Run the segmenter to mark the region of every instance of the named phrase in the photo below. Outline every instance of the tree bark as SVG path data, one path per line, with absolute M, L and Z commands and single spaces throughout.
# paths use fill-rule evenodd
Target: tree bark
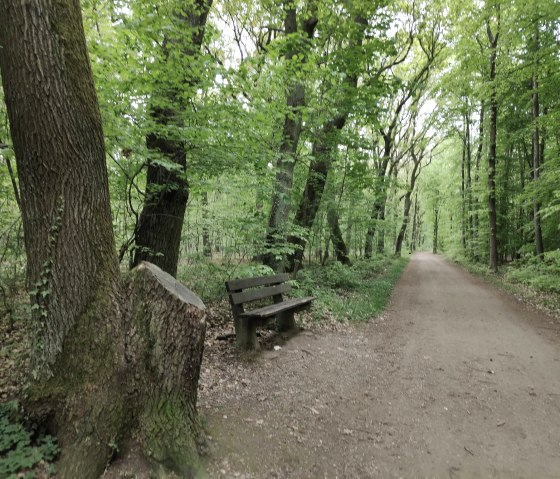
M 396 126 L 398 117 L 405 102 L 401 102 L 391 124 L 387 132 L 383 132 L 384 148 L 383 153 L 383 157 L 377 171 L 377 178 L 379 185 L 376 189 L 376 197 L 372 209 L 371 217 L 366 234 L 365 247 L 364 255 L 366 259 L 371 259 L 373 251 L 373 242 L 376 231 L 384 220 L 386 199 L 386 191 L 387 187 L 386 182 L 387 169 L 391 158 L 393 142 L 393 131 Z M 380 245 L 384 241 L 379 237 L 377 249 L 379 253 L 384 251 L 384 243 L 379 251 Z
M 415 195 L 415 199 L 413 213 L 413 219 L 412 232 L 409 252 L 412 254 L 417 248 L 418 240 L 419 218 L 419 210 L 418 189 Z
M 82 313 L 99 291 L 112 291 L 118 273 L 114 249 L 103 136 L 100 116 L 88 61 L 78 1 L 67 0 L 56 9 L 45 0 L 34 0 L 25 6 L 13 0 L 5 0 L 1 5 L 2 18 L 6 20 L 0 32 L 0 57 L 3 83 L 20 183 L 25 242 L 28 259 L 27 275 L 28 283 L 34 289 L 41 286 L 32 302 L 37 305 L 35 319 L 40 319 L 39 310 L 49 312 L 44 329 L 46 334 L 39 363 L 52 365 L 65 333 L 73 327 L 74 319 Z M 74 287 L 71 295 L 64 289 L 69 285 L 82 285 Z M 93 258 L 89 253 L 92 247 L 100 254 Z M 28 28 L 26 23 L 33 23 L 33 28 Z
M 439 211 L 438 207 L 434 207 L 434 214 L 433 235 L 433 246 L 432 250 L 433 254 L 437 254 L 438 253 L 438 249 L 439 243 L 438 244 L 439 222 Z
M 130 371 L 128 378 L 128 416 L 135 419 L 133 438 L 139 441 L 147 456 L 175 471 L 193 478 L 198 471 L 198 448 L 204 441 L 196 410 L 197 390 L 204 343 L 205 327 L 205 306 L 199 298 L 170 275 L 152 264 L 144 262 L 130 273 L 125 289 L 127 300 L 126 319 L 128 345 L 125 352 Z
M 269 251 L 264 257 L 264 263 L 278 272 L 284 271 L 286 264 L 286 253 L 273 251 L 286 241 L 286 228 L 289 218 L 293 178 L 296 159 L 296 154 L 302 127 L 302 109 L 305 105 L 305 88 L 303 82 L 296 81 L 288 88 L 286 103 L 288 110 L 284 118 L 282 139 L 279 149 L 279 154 L 276 164 L 276 174 L 275 189 L 272 199 L 266 242 Z M 285 6 L 286 11 L 284 26 L 286 35 L 292 35 L 298 33 L 298 26 L 296 9 L 294 2 L 287 2 Z M 301 64 L 305 63 L 306 49 L 302 39 L 285 54 L 287 61 L 292 62 L 301 54 Z M 312 40 L 317 22 L 317 18 L 313 16 L 302 24 L 306 36 L 305 41 Z
M 472 151 L 471 128 L 471 112 L 468 104 L 465 116 L 465 130 L 466 152 L 466 182 L 467 204 L 467 229 L 468 233 L 467 237 L 468 241 L 468 252 L 470 257 L 474 258 L 474 244 L 473 211 L 472 177 Z
M 16 173 L 14 172 L 10 158 L 6 156 L 5 159 L 8 172 L 12 186 L 12 188 L 18 209 L 19 209 L 21 213 L 21 202 L 18 183 Z
M 309 230 L 312 226 L 319 208 L 335 149 L 338 144 L 338 133 L 344 127 L 355 100 L 355 91 L 358 85 L 358 72 L 348 72 L 344 82 L 345 88 L 350 91 L 350 95 L 345 100 L 344 104 L 339 105 L 342 113 L 324 123 L 317 135 L 312 147 L 312 159 L 310 163 L 308 175 L 302 198 L 295 217 L 294 223 L 300 227 Z M 288 257 L 287 271 L 297 271 L 302 263 L 307 239 L 291 235 L 287 241 L 293 245 L 293 252 Z M 359 14 L 354 18 L 358 27 L 356 39 L 353 41 L 352 48 L 361 49 L 368 21 Z M 341 235 L 340 240 L 344 241 Z
M 407 192 L 405 195 L 404 211 L 404 215 L 403 219 L 395 244 L 395 255 L 400 257 L 401 253 L 402 247 L 408 224 L 409 215 L 412 202 L 411 199 L 411 192 Z
M 203 222 L 202 229 L 203 251 L 203 256 L 210 258 L 212 257 L 212 247 L 210 237 L 209 225 L 208 210 L 209 203 L 208 202 L 208 194 L 205 190 L 202 195 L 202 216 Z
M 475 188 L 477 188 L 479 181 L 479 173 L 484 143 L 484 122 L 485 108 L 484 101 L 481 101 L 480 109 L 479 122 L 478 142 L 476 155 L 475 158 L 475 167 L 474 180 Z M 478 205 L 479 203 L 478 196 L 474 196 L 474 201 L 473 233 L 474 242 L 477 243 L 479 236 L 479 211 Z M 478 260 L 479 256 L 477 246 L 479 244 L 475 244 L 474 253 L 474 259 Z
M 538 22 L 535 27 L 536 31 L 533 40 L 533 51 L 535 58 L 535 64 L 532 79 L 532 118 L 533 124 L 532 147 L 532 180 L 537 182 L 540 175 L 541 151 L 540 136 L 539 125 L 538 125 L 540 113 L 538 73 L 539 64 L 538 59 L 539 43 Z M 540 217 L 540 204 L 537 198 L 537 194 L 535 190 L 535 197 L 533 201 L 533 219 L 534 233 L 535 251 L 537 256 L 542 259 L 544 258 L 544 248 Z
M 395 255 L 400 256 L 405 235 L 408 224 L 410 209 L 412 205 L 412 194 L 414 190 L 418 176 L 420 172 L 421 163 L 423 156 L 423 152 L 417 156 L 413 150 L 411 153 L 413 159 L 414 165 L 411 173 L 409 189 L 406 191 L 405 198 L 402 224 L 397 237 L 395 245 Z
M 461 243 L 464 255 L 467 251 L 467 239 L 466 216 L 467 211 L 466 202 L 466 154 L 467 156 L 466 147 L 466 136 L 463 140 L 462 150 L 461 171 Z
M 157 129 L 146 136 L 146 145 L 152 156 L 148 161 L 148 165 L 145 200 L 139 219 L 135 235 L 135 248 L 132 268 L 143 261 L 150 261 L 172 275 L 176 275 L 180 249 L 181 234 L 189 194 L 186 172 L 186 162 L 187 150 L 183 139 L 174 130 L 181 130 L 185 111 L 184 102 L 181 98 L 181 89 L 179 85 L 170 87 L 161 84 L 151 100 L 150 115 Z M 197 57 L 202 43 L 208 14 L 213 0 L 196 0 L 190 11 L 175 14 L 176 20 L 184 25 L 185 32 L 181 40 L 171 41 L 165 40 L 162 53 L 167 63 L 171 47 L 180 49 L 186 57 Z M 185 84 L 196 84 L 198 78 L 186 78 Z M 178 106 L 171 107 L 163 106 L 169 104 Z M 162 159 L 169 164 L 163 166 Z
M 498 30 L 494 35 L 488 22 L 487 29 L 488 39 L 490 43 L 490 65 L 489 78 L 491 87 L 490 104 L 490 125 L 488 159 L 488 207 L 489 229 L 489 266 L 492 271 L 498 272 L 498 251 L 497 228 L 496 184 L 495 175 L 496 175 L 497 123 L 498 110 L 496 76 L 496 67 L 497 47 L 499 36 L 499 19 L 498 21 Z
M 153 266 L 141 267 L 123 290 L 113 236 L 105 153 L 101 119 L 86 48 L 79 1 L 75 0 L 31 0 L 24 3 L 13 0 L 0 2 L 0 16 L 4 21 L 0 33 L 0 67 L 19 177 L 33 328 L 31 368 L 32 377 L 26 400 L 28 414 L 58 436 L 61 448 L 57 477 L 98 479 L 113 452 L 110 445 L 136 437 L 153 456 L 187 475 L 192 472 L 198 428 L 196 417 L 196 390 L 204 330 L 204 305 L 192 295 L 186 294 L 166 275 Z M 172 411 L 177 421 L 170 424 L 163 412 Z M 164 397 L 156 403 L 155 391 Z M 185 447 L 177 452 L 175 443 Z M 164 411 L 154 405 L 166 406 Z
M 339 223 L 339 216 L 335 205 L 330 205 L 327 211 L 327 219 L 331 236 L 331 240 L 333 245 L 334 251 L 337 261 L 345 265 L 351 265 L 348 252 L 348 248 L 343 238 L 342 232 Z
M 346 124 L 346 114 L 326 123 L 318 134 L 312 148 L 312 157 L 305 187 L 294 221 L 295 224 L 308 230 L 312 227 L 320 205 L 332 159 L 334 149 L 338 142 L 338 132 Z M 293 252 L 288 255 L 287 271 L 297 271 L 302 264 L 305 247 L 307 242 L 306 238 L 291 235 L 287 241 L 292 244 Z

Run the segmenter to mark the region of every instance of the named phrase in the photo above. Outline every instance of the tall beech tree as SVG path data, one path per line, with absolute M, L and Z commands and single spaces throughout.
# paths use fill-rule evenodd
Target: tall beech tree
M 197 83 L 197 75 L 191 72 L 185 72 L 183 81 L 176 83 L 169 79 L 174 68 L 185 68 L 185 62 L 175 62 L 177 55 L 187 59 L 195 59 L 199 57 L 207 19 L 212 0 L 195 0 L 184 5 L 175 5 L 172 15 L 179 27 L 172 36 L 166 35 L 162 43 L 161 62 L 166 66 L 164 78 L 155 85 L 156 90 L 150 100 L 150 115 L 154 124 L 154 130 L 146 136 L 146 145 L 152 156 L 148 161 L 145 199 L 135 232 L 135 249 L 132 267 L 145 260 L 154 263 L 173 276 L 176 275 L 180 248 L 181 234 L 188 199 L 187 164 L 187 147 L 180 131 L 184 125 L 184 116 L 187 110 L 184 88 Z
M 531 113 L 533 125 L 532 144 L 532 179 L 537 182 L 540 175 L 540 167 L 543 148 L 541 148 L 541 135 L 539 125 L 540 110 L 539 91 L 539 51 L 540 47 L 539 22 L 537 17 L 534 22 L 534 31 L 532 37 L 532 44 L 530 49 L 533 54 L 533 72 L 531 82 L 532 91 L 531 94 L 531 105 L 532 103 Z M 538 199 L 534 197 L 533 206 L 533 219 L 534 233 L 535 249 L 536 255 L 543 260 L 544 254 L 544 248 L 541 224 L 540 213 L 541 206 Z
M 311 3 L 309 12 L 302 12 L 303 20 L 298 20 L 297 10 L 294 2 L 288 0 L 284 5 L 285 14 L 284 25 L 284 32 L 286 36 L 287 51 L 285 57 L 292 73 L 291 83 L 288 87 L 286 97 L 287 111 L 285 115 L 281 141 L 276 164 L 276 180 L 271 205 L 266 243 L 270 251 L 265 256 L 265 263 L 278 271 L 282 271 L 285 267 L 285 254 L 275 250 L 281 245 L 285 243 L 286 233 L 286 226 L 289 220 L 291 192 L 292 188 L 297 149 L 302 128 L 302 110 L 305 105 L 305 85 L 302 79 L 301 68 L 305 61 L 318 20 L 316 16 L 315 5 Z
M 387 185 L 390 172 L 397 128 L 406 105 L 410 103 L 411 107 L 418 102 L 421 95 L 421 90 L 425 89 L 434 62 L 443 49 L 440 39 L 441 31 L 440 21 L 436 17 L 428 30 L 415 38 L 411 30 L 401 55 L 388 65 L 387 69 L 396 67 L 407 59 L 415 41 L 418 45 L 421 60 L 416 62 L 412 61 L 410 69 L 405 70 L 406 74 L 412 73 L 411 78 L 404 78 L 398 82 L 399 88 L 391 96 L 385 124 L 379 127 L 379 133 L 383 147 L 382 156 L 375 160 L 374 166 L 376 174 L 376 190 L 371 212 L 371 217 L 365 237 L 365 258 L 371 258 L 373 251 L 373 243 L 377 229 L 379 234 L 377 246 L 377 252 L 383 252 L 385 247 L 384 236 L 382 228 L 375 228 L 385 220 L 385 210 L 387 198 Z M 414 11 L 413 16 L 418 14 Z
M 426 121 L 420 132 L 416 131 L 417 114 L 413 114 L 410 139 L 410 145 L 408 149 L 410 173 L 408 185 L 404 194 L 403 218 L 395 243 L 395 255 L 401 256 L 402 247 L 409 221 L 410 212 L 412 205 L 412 195 L 415 189 L 416 184 L 423 167 L 428 165 L 431 161 L 431 157 L 425 162 L 426 155 L 431 154 L 428 149 L 431 142 L 427 130 L 433 126 L 430 121 Z M 432 145 L 432 150 L 437 145 Z
M 498 247 L 497 224 L 496 185 L 495 177 L 496 173 L 497 149 L 497 132 L 498 108 L 496 70 L 498 44 L 500 33 L 500 3 L 493 2 L 491 6 L 487 4 L 488 10 L 488 16 L 486 20 L 486 27 L 489 46 L 489 70 L 488 77 L 490 84 L 490 95 L 489 108 L 490 112 L 489 125 L 488 166 L 488 210 L 489 232 L 489 266 L 492 271 L 496 272 L 498 269 Z M 491 20 L 495 19 L 495 25 L 493 26 Z
M 303 193 L 295 217 L 294 222 L 297 226 L 309 230 L 313 224 L 319 208 L 334 154 L 334 150 L 338 144 L 338 134 L 346 123 L 356 97 L 356 91 L 360 69 L 363 41 L 368 22 L 364 12 L 357 11 L 354 15 L 350 44 L 347 53 L 349 55 L 347 69 L 344 76 L 343 89 L 346 93 L 337 107 L 338 112 L 321 126 L 316 134 L 312 147 L 311 160 Z M 298 270 L 301 265 L 307 240 L 300 236 L 291 236 L 287 239 L 293 246 L 293 252 L 289 256 L 288 271 Z
M 196 413 L 196 396 L 205 327 L 204 305 L 197 297 L 155 266 L 144 262 L 123 281 L 120 277 L 112 229 L 102 124 L 87 53 L 79 2 L 75 0 L 33 0 L 23 3 L 16 0 L 4 0 L 0 5 L 0 16 L 4 20 L 0 33 L 0 67 L 21 189 L 21 200 L 33 324 L 32 379 L 26 401 L 27 413 L 58 435 L 62 451 L 58 466 L 58 478 L 99 478 L 114 451 L 111 446 L 138 443 L 147 456 L 186 475 L 194 474 L 200 430 Z

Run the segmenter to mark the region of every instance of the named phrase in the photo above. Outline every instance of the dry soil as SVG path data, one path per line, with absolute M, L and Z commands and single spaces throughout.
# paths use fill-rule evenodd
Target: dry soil
M 558 325 L 549 317 L 527 309 L 521 303 L 437 256 L 429 254 L 415 254 L 397 286 L 386 314 L 366 324 L 334 332 L 304 331 L 277 350 L 260 353 L 254 361 L 227 361 L 222 375 L 216 375 L 208 361 L 203 367 L 199 405 L 211 436 L 207 470 L 210 478 L 518 478 L 560 478 L 560 340 Z

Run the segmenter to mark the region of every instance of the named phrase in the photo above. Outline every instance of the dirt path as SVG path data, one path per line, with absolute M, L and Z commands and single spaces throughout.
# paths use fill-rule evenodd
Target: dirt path
M 305 332 L 288 342 L 281 350 L 263 353 L 255 363 L 241 363 L 228 373 L 229 380 L 211 384 L 207 369 L 201 381 L 200 412 L 205 415 L 213 438 L 208 470 L 209 477 L 272 478 L 482 478 L 486 477 L 521 478 L 560 478 L 560 340 L 558 325 L 545 316 L 527 311 L 521 304 L 432 254 L 416 254 L 396 287 L 388 313 L 369 324 L 340 333 Z

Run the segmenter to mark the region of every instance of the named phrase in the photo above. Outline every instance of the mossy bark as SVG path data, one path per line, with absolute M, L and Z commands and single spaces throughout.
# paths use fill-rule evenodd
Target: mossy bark
M 285 240 L 291 204 L 291 198 L 295 165 L 297 158 L 297 152 L 302 126 L 302 111 L 305 104 L 305 87 L 299 75 L 294 74 L 294 80 L 289 83 L 286 95 L 286 106 L 287 110 L 284 117 L 284 123 L 278 158 L 276 162 L 276 177 L 272 199 L 266 240 L 267 246 L 270 250 L 264 257 L 263 262 L 278 272 L 282 272 L 285 268 L 285 254 L 279 254 L 275 251 Z M 308 49 L 318 21 L 314 12 L 310 12 L 310 18 L 298 25 L 296 6 L 293 2 L 287 1 L 284 4 L 285 15 L 284 20 L 284 32 L 286 36 L 295 35 L 300 31 L 302 37 L 290 44 L 285 54 L 286 63 L 300 73 L 300 69 L 306 61 Z
M 146 456 L 154 462 L 154 471 L 161 465 L 186 477 L 193 477 L 198 471 L 198 449 L 204 442 L 196 410 L 197 390 L 205 333 L 205 308 L 200 299 L 166 273 L 150 263 L 142 263 L 123 280 L 117 302 L 100 301 L 77 321 L 75 326 L 67 335 L 50 379 L 34 383 L 28 390 L 27 409 L 34 419 L 56 434 L 62 446 L 62 453 L 58 465 L 59 478 L 97 478 L 102 474 L 117 445 L 139 443 Z M 115 312 L 110 323 L 119 326 L 106 328 L 99 320 L 101 310 Z
M 351 265 L 348 249 L 343 237 L 339 222 L 339 214 L 337 209 L 334 204 L 328 206 L 327 215 L 327 219 L 329 226 L 332 241 L 336 258 L 339 262 L 345 265 Z

